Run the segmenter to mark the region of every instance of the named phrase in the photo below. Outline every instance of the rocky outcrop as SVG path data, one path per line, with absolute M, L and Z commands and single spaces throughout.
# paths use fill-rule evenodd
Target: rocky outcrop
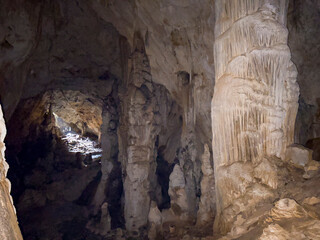
M 185 177 L 181 168 L 177 163 L 174 167 L 172 172 L 170 176 L 169 190 L 169 194 L 171 201 L 171 208 L 178 221 L 184 221 L 188 220 L 188 214 L 189 210 L 188 205 L 188 197 L 186 191 L 186 182 Z
M 295 145 L 288 146 L 286 151 L 285 160 L 288 161 L 296 167 L 301 168 L 303 169 L 311 160 L 312 162 L 312 151 L 300 145 L 294 144 Z
M 319 239 L 319 235 L 320 224 L 319 219 L 320 207 L 319 202 L 320 191 L 312 187 L 319 179 L 319 174 L 312 176 L 307 181 L 303 180 L 304 174 L 302 170 L 290 164 L 290 165 L 283 164 L 283 168 L 287 173 L 285 178 L 278 178 L 278 183 L 281 182 L 282 184 L 277 186 L 277 195 L 280 199 L 272 203 L 266 201 L 262 204 L 258 206 L 256 210 L 250 215 L 239 215 L 234 223 L 230 232 L 220 240 L 239 239 Z M 278 165 L 277 170 L 282 168 Z M 304 189 L 299 191 L 296 189 Z
M 254 230 L 252 228 L 247 234 L 235 236 L 228 235 L 219 239 L 222 240 L 238 239 L 239 237 L 242 239 L 277 240 L 296 239 L 319 239 L 320 229 L 320 222 L 318 216 L 314 214 L 314 208 L 310 212 L 310 207 L 307 205 L 302 205 L 298 203 L 294 200 L 290 198 L 284 198 L 277 201 L 274 205 L 264 216 L 260 217 L 259 223 Z M 318 206 L 316 210 L 318 213 Z
M 303 169 L 305 172 L 303 176 L 305 179 L 309 179 L 314 176 L 319 172 L 320 163 L 319 162 L 312 159 L 312 150 L 309 149 L 297 144 L 293 144 L 293 145 L 288 146 L 286 151 L 285 160 L 289 162 L 292 165 L 297 168 Z
M 17 220 L 16 213 L 10 193 L 11 189 L 11 185 L 9 181 L 6 177 L 7 177 L 8 165 L 5 160 L 4 156 L 5 149 L 4 140 L 6 133 L 6 129 L 3 117 L 2 109 L 0 105 L 0 235 L 1 239 L 5 240 L 9 240 L 13 239 L 22 240 L 21 232 L 20 231 Z
M 217 215 L 215 223 L 216 229 L 225 232 L 230 231 L 232 225 L 241 214 L 249 214 L 253 212 L 258 204 L 274 197 L 271 186 L 277 187 L 274 182 L 267 187 L 256 181 L 253 173 L 260 170 L 255 168 L 263 161 L 270 161 L 272 157 L 284 159 L 286 147 L 293 142 L 294 124 L 293 120 L 297 114 L 298 88 L 296 81 L 297 71 L 290 59 L 291 57 L 287 42 L 288 31 L 286 27 L 286 20 L 287 6 L 286 1 L 277 2 L 273 1 L 246 0 L 236 1 L 223 1 L 217 0 L 215 4 L 216 17 L 215 32 L 215 70 L 216 82 L 212 105 L 213 150 L 215 165 L 215 177 L 217 196 Z M 272 169 L 269 176 L 273 175 Z

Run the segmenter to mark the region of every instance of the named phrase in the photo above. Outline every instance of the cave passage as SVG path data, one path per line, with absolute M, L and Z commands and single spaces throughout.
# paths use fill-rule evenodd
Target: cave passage
M 21 229 L 25 239 L 37 239 L 62 237 L 64 239 L 79 239 L 90 236 L 90 231 L 85 228 L 90 225 L 88 218 L 93 222 L 101 215 L 101 211 L 95 213 L 90 209 L 94 207 L 94 199 L 96 191 L 101 180 L 101 162 L 102 150 L 100 141 L 102 118 L 102 102 L 80 92 L 68 91 L 49 91 L 33 98 L 22 101 L 19 105 L 8 123 L 8 133 L 6 138 L 7 148 L 7 160 L 11 167 L 7 176 L 11 180 L 13 188 L 12 195 L 18 212 Z M 113 178 L 112 182 L 121 182 L 112 188 L 110 200 L 120 199 L 122 193 L 121 174 Z M 121 212 L 121 204 L 109 204 L 110 213 Z M 121 216 L 115 216 L 113 225 L 121 225 Z M 120 214 L 111 214 L 112 217 Z
M 101 155 L 102 149 L 97 145 L 99 145 L 97 141 L 97 136 L 93 135 L 92 137 L 96 139 L 94 140 L 90 139 L 89 137 L 85 137 L 81 135 L 73 128 L 55 113 L 53 111 L 53 113 L 55 120 L 55 125 L 59 128 L 61 135 L 62 133 L 61 140 L 63 140 L 67 144 L 69 151 L 69 152 L 80 153 L 85 156 L 89 155 L 90 153 L 89 159 L 91 156 L 92 160 L 98 160 L 100 159 L 102 154 Z M 87 125 L 86 122 L 85 125 Z

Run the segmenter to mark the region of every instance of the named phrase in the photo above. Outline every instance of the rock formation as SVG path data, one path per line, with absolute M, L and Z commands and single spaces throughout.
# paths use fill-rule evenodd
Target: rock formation
M 5 149 L 4 140 L 6 133 L 6 129 L 2 111 L 0 106 L 0 235 L 1 239 L 8 240 L 14 239 L 21 240 L 22 238 L 18 224 L 15 210 L 10 193 L 11 185 L 9 181 L 6 177 L 7 177 L 8 166 L 4 158 L 5 154 Z
M 174 167 L 172 172 L 170 176 L 169 190 L 169 194 L 171 201 L 171 207 L 174 213 L 180 221 L 186 221 L 188 218 L 188 212 L 189 212 L 187 195 L 186 190 L 186 182 L 185 177 L 181 168 L 177 163 Z
M 144 44 L 140 34 L 137 31 L 134 38 L 133 52 L 131 57 L 132 61 L 132 66 L 128 81 L 129 82 L 125 82 L 127 91 L 121 103 L 120 134 L 120 157 L 124 174 L 124 191 L 125 205 L 124 215 L 126 222 L 126 229 L 129 231 L 137 231 L 142 227 L 147 225 L 150 202 L 151 201 L 149 193 L 152 189 L 152 182 L 155 178 L 155 143 L 157 132 L 157 125 L 155 111 L 157 103 L 153 93 L 154 90 L 150 73 L 150 68 L 144 48 Z
M 291 54 L 287 45 L 288 31 L 286 27 L 287 2 L 265 1 L 254 0 L 228 1 L 216 0 L 215 5 L 216 12 L 215 35 L 215 88 L 212 105 L 213 153 L 215 161 L 215 173 L 217 197 L 217 205 L 216 228 L 224 232 L 229 231 L 233 223 L 239 214 L 250 214 L 258 204 L 273 196 L 271 189 L 256 182 L 253 176 L 256 166 L 266 159 L 277 158 L 283 159 L 287 146 L 293 143 L 294 129 L 294 119 L 296 115 L 299 90 L 296 81 L 297 71 L 291 60 Z M 244 204 L 249 199 L 253 199 L 252 203 Z M 245 209 L 240 208 L 245 204 Z
M 202 163 L 201 168 L 202 172 L 201 189 L 201 196 L 199 205 L 199 209 L 197 213 L 197 225 L 201 225 L 205 223 L 210 223 L 213 221 L 215 214 L 215 204 L 215 189 L 214 174 L 214 170 L 212 165 L 212 161 L 208 146 L 207 143 L 204 147 L 204 152 L 202 156 Z
M 148 216 L 149 229 L 148 233 L 148 237 L 150 240 L 157 239 L 157 237 L 162 235 L 162 218 L 161 213 L 158 208 L 156 204 L 156 202 L 152 201 L 150 206 L 150 210 Z

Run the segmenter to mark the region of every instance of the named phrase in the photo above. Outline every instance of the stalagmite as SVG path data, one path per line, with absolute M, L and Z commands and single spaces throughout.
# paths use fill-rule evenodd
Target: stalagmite
M 180 166 L 178 164 L 176 165 L 175 165 L 173 170 L 170 176 L 169 189 L 169 194 L 171 201 L 171 207 L 175 215 L 178 216 L 178 219 L 186 220 L 188 215 L 188 200 L 186 190 L 186 184 L 185 177 L 182 171 Z
M 101 148 L 103 149 L 103 153 L 101 159 L 101 165 L 102 175 L 101 180 L 98 187 L 93 200 L 95 208 L 95 214 L 99 210 L 105 200 L 106 196 L 105 190 L 107 186 L 111 182 L 109 178 L 110 174 L 115 170 L 115 159 L 117 155 L 118 145 L 117 127 L 115 123 L 118 119 L 116 106 L 113 99 L 110 95 L 106 102 L 102 112 L 102 119 L 103 121 L 101 125 L 101 138 L 100 136 Z
M 119 141 L 120 157 L 124 174 L 124 215 L 126 223 L 126 229 L 130 232 L 138 231 L 142 227 L 146 226 L 148 221 L 148 216 L 151 198 L 149 194 L 153 191 L 152 184 L 156 181 L 155 170 L 155 142 L 157 134 L 157 128 L 155 120 L 154 111 L 156 104 L 156 100 L 153 96 L 153 87 L 150 73 L 150 68 L 144 48 L 144 43 L 139 33 L 136 32 L 133 45 L 134 50 L 131 56 L 132 62 L 132 66 L 129 81 L 126 86 L 124 97 L 121 107 L 122 114 L 120 118 L 120 137 Z
M 152 201 L 150 207 L 150 209 L 148 217 L 149 227 L 148 236 L 150 240 L 158 239 L 157 238 L 158 235 L 159 237 L 162 233 L 162 218 L 161 213 L 158 208 L 156 204 L 156 202 Z
M 286 147 L 293 143 L 294 123 L 298 105 L 297 103 L 299 91 L 296 81 L 297 71 L 291 60 L 291 55 L 287 43 L 288 32 L 286 25 L 287 1 L 257 0 L 216 0 L 215 5 L 216 16 L 214 54 L 215 59 L 216 81 L 212 105 L 213 150 L 217 199 L 217 216 L 215 222 L 216 231 L 228 232 L 236 218 L 240 214 L 248 214 L 254 210 L 256 205 L 261 202 L 273 197 L 272 189 L 256 181 L 254 177 L 255 167 L 264 159 L 279 158 L 284 159 Z M 275 181 L 271 185 L 276 186 Z M 248 202 L 249 198 L 254 200 Z M 271 175 L 275 174 L 270 170 Z
M 18 225 L 16 214 L 10 194 L 10 188 L 11 188 L 9 180 L 6 177 L 8 169 L 8 165 L 5 161 L 4 156 L 5 149 L 4 140 L 6 133 L 6 129 L 1 106 L 0 107 L 0 239 L 7 240 L 13 240 L 11 239 L 19 240 L 23 240 Z
M 199 209 L 197 215 L 197 224 L 199 224 L 208 223 L 212 221 L 215 213 L 215 203 L 214 172 L 213 167 L 211 164 L 211 158 L 209 148 L 207 144 L 204 147 L 204 152 L 202 156 L 202 163 L 201 168 L 203 175 L 201 182 L 201 196 L 199 205 Z
M 105 235 L 108 231 L 112 230 L 111 229 L 111 220 L 110 215 L 108 209 L 108 204 L 106 203 L 104 203 L 101 208 L 102 212 L 101 213 L 101 219 L 100 221 L 101 225 L 101 229 L 103 229 Z

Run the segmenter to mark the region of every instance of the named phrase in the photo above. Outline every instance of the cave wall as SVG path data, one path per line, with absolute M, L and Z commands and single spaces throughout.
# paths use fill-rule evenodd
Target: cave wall
M 216 80 L 214 94 L 212 101 L 212 111 L 213 149 L 217 197 L 217 216 L 215 222 L 216 229 L 226 233 L 230 230 L 239 215 L 249 214 L 256 210 L 256 206 L 268 199 L 272 201 L 275 197 L 273 190 L 278 187 L 278 178 L 271 172 L 267 173 L 262 180 L 259 171 L 269 165 L 269 168 L 274 168 L 274 158 L 284 159 L 287 146 L 293 143 L 294 131 L 294 120 L 297 112 L 299 89 L 296 81 L 297 71 L 291 60 L 291 54 L 287 44 L 288 32 L 286 27 L 287 1 L 262 1 L 256 0 L 224 1 L 216 0 L 215 5 L 216 14 L 215 33 L 215 70 Z
M 3 117 L 2 109 L 0 106 L 0 235 L 1 239 L 8 240 L 15 239 L 22 240 L 22 236 L 19 228 L 17 220 L 16 213 L 10 193 L 11 189 L 11 185 L 9 181 L 6 177 L 7 177 L 8 165 L 5 160 L 4 156 L 5 149 L 4 140 L 6 133 L 6 128 L 5 123 Z
M 24 84 L 28 71 L 28 60 L 35 49 L 39 41 L 41 14 L 42 5 L 24 1 L 8 1 L 2 0 L 0 3 L 2 7 L 0 11 L 1 25 L 0 30 L 0 40 L 1 44 L 0 49 L 1 53 L 0 66 L 0 93 L 4 114 L 6 118 L 10 117 L 18 103 L 22 94 Z
M 189 125 L 189 121 L 197 128 L 195 141 L 210 143 L 211 139 L 210 102 L 212 97 L 214 81 L 213 50 L 212 39 L 213 39 L 214 19 L 213 5 L 211 0 L 201 1 L 171 1 L 167 0 L 153 1 L 101 1 L 93 0 L 91 5 L 96 14 L 106 21 L 111 23 L 115 26 L 119 33 L 125 37 L 132 48 L 134 35 L 136 31 L 140 32 L 144 41 L 146 53 L 150 63 L 151 73 L 153 81 L 166 87 L 174 99 L 181 107 L 185 107 L 183 118 L 184 123 Z M 180 72 L 187 75 L 189 79 L 183 85 Z M 187 87 L 190 92 L 185 92 Z M 201 153 L 197 154 L 200 159 Z
M 289 33 L 288 44 L 292 53 L 292 60 L 296 66 L 298 71 L 297 81 L 298 81 L 300 88 L 299 107 L 295 129 L 295 142 L 308 146 L 319 152 L 320 151 L 311 145 L 306 142 L 315 140 L 319 143 L 320 131 L 319 106 L 320 84 L 318 69 L 320 54 L 319 46 L 320 30 L 318 26 L 320 19 L 319 11 L 320 5 L 320 0 L 309 0 L 305 1 L 297 0 L 292 0 L 289 2 L 288 17 L 288 27 Z
M 121 81 L 121 72 L 119 38 L 119 32 L 110 24 L 100 19 L 92 9 L 87 1 L 10 1 L 2 0 L 1 5 L 1 32 L 0 41 L 1 45 L 0 80 L 0 92 L 1 100 L 4 106 L 4 113 L 7 120 L 9 120 L 20 100 L 36 96 L 44 91 L 55 89 L 64 90 L 80 91 L 93 97 L 103 98 L 109 95 L 112 90 L 113 83 L 117 80 Z
M 158 1 L 91 1 L 92 7 L 97 14 L 106 21 L 111 22 L 123 36 L 125 36 L 132 49 L 135 43 L 134 37 L 136 32 L 140 33 L 150 67 L 149 72 L 154 83 L 163 85 L 167 89 L 174 100 L 182 109 L 181 117 L 182 123 L 181 136 L 176 138 L 180 145 L 177 152 L 174 146 L 165 148 L 164 153 L 176 151 L 177 155 L 165 156 L 166 161 L 172 162 L 176 158 L 185 179 L 185 185 L 183 191 L 186 195 L 187 203 L 180 204 L 183 210 L 186 219 L 196 222 L 201 192 L 201 182 L 203 174 L 201 170 L 201 162 L 204 147 L 207 143 L 211 152 L 211 135 L 210 106 L 213 90 L 214 81 L 213 48 L 212 44 L 214 24 L 214 14 L 212 1 L 170 1 L 162 0 Z M 209 161 L 212 162 L 212 154 Z M 212 198 L 212 203 L 216 202 Z
M 56 110 L 59 115 L 63 110 L 67 111 L 69 119 L 65 120 L 72 124 L 72 118 L 81 119 L 77 113 L 77 109 L 74 105 L 79 104 L 87 110 L 91 108 L 85 108 L 88 98 L 79 92 L 65 91 L 63 99 L 60 92 L 49 91 L 37 96 L 20 101 L 7 126 L 9 133 L 6 138 L 7 149 L 6 154 L 10 168 L 8 174 L 13 186 L 12 194 L 17 211 L 21 229 L 24 239 L 45 238 L 52 239 L 60 237 L 66 239 L 80 239 L 84 237 L 89 237 L 90 233 L 85 226 L 93 219 L 92 204 L 94 194 L 101 177 L 101 164 L 97 161 L 88 161 L 86 157 L 79 153 L 70 152 L 66 143 L 62 138 L 62 133 L 56 125 L 56 119 L 51 110 Z M 97 101 L 90 114 L 94 114 L 99 105 Z M 61 104 L 65 105 L 67 109 L 61 109 Z M 76 95 L 79 102 L 74 101 Z M 91 116 L 87 113 L 87 117 Z

